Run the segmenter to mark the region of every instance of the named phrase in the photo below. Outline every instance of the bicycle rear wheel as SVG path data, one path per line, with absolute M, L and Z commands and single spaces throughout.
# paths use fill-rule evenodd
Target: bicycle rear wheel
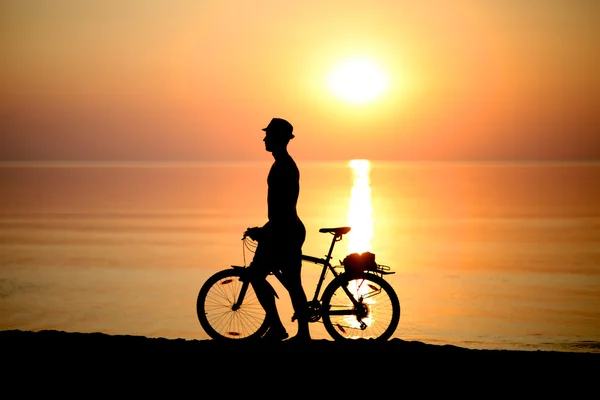
M 243 284 L 239 277 L 243 271 L 233 268 L 218 272 L 209 278 L 200 289 L 197 299 L 197 315 L 200 323 L 205 332 L 212 338 L 216 340 L 245 340 L 259 338 L 263 336 L 270 326 L 263 308 L 258 300 L 251 284 L 248 287 L 243 302 L 235 311 L 233 307 L 239 297 Z
M 324 291 L 322 301 L 322 313 L 323 323 L 327 331 L 334 340 L 372 339 L 384 341 L 389 339 L 395 331 L 399 323 L 401 310 L 399 300 L 392 286 L 380 276 L 370 273 L 363 273 L 358 276 L 352 277 L 344 273 L 330 283 Z M 355 306 L 344 289 L 346 288 L 359 305 Z

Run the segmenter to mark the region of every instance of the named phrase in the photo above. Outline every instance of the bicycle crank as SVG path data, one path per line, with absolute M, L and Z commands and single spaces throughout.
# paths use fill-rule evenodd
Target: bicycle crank
M 316 322 L 320 320 L 321 318 L 321 304 L 317 301 L 312 301 L 307 303 L 307 310 L 308 318 L 309 322 Z M 293 322 L 298 319 L 295 313 L 292 317 L 292 322 Z

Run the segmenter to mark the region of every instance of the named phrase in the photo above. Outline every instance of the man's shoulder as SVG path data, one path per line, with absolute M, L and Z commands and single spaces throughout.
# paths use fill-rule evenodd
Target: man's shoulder
M 286 170 L 289 169 L 294 169 L 298 170 L 298 167 L 295 161 L 292 157 L 288 155 L 289 156 L 281 157 L 274 161 L 271 168 L 282 169 Z
M 278 177 L 287 179 L 294 178 L 299 178 L 300 173 L 298 168 L 296 164 L 293 160 L 288 160 L 284 161 L 282 160 L 278 160 L 273 164 L 269 173 L 269 177 Z

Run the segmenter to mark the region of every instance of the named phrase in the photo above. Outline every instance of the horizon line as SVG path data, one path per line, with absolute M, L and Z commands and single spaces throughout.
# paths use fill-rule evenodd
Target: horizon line
M 0 166 L 80 166 L 151 166 L 155 165 L 170 166 L 183 166 L 225 164 L 253 164 L 264 163 L 263 159 L 237 159 L 205 160 L 187 160 L 165 159 L 150 160 L 138 159 L 129 159 L 108 160 L 104 159 L 90 160 L 66 159 L 40 159 L 38 160 L 0 160 Z M 309 163 L 333 163 L 348 162 L 354 160 L 366 160 L 374 163 L 383 164 L 477 164 L 510 164 L 514 163 L 527 164 L 595 164 L 600 163 L 600 159 L 399 159 L 395 160 L 389 159 L 379 159 L 359 157 L 353 158 L 337 158 L 328 160 L 316 159 L 307 159 L 295 157 L 296 162 Z
M 243 160 L 0 160 L 0 167 L 98 167 L 182 167 L 205 166 L 242 165 L 262 164 L 265 160 L 251 159 Z M 514 164 L 547 165 L 583 164 L 581 165 L 600 164 L 600 160 L 560 159 L 484 159 L 478 160 L 474 159 L 420 160 L 398 160 L 357 158 L 322 160 L 311 160 L 296 158 L 296 162 L 302 163 L 321 164 L 329 163 L 334 164 L 345 163 L 359 159 L 380 165 L 393 164 L 486 164 L 491 165 L 496 164 L 501 165 Z

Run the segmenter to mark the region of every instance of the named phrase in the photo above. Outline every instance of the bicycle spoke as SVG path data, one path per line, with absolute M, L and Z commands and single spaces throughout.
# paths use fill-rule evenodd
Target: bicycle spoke
M 371 274 L 365 274 L 361 277 L 353 279 L 346 277 L 345 280 L 340 280 L 324 292 L 324 305 L 326 309 L 324 317 L 324 323 L 329 333 L 336 339 L 355 339 L 362 338 L 369 339 L 388 338 L 393 332 L 398 322 L 400 310 L 397 298 L 390 285 L 381 278 Z M 348 292 L 353 298 L 348 298 Z
M 250 285 L 247 290 L 242 303 L 234 310 L 239 295 L 244 284 L 239 279 L 239 272 L 232 269 L 219 272 L 209 279 L 200 291 L 197 302 L 197 312 L 199 320 L 205 330 L 212 338 L 240 340 L 261 336 L 269 328 L 265 312 Z

